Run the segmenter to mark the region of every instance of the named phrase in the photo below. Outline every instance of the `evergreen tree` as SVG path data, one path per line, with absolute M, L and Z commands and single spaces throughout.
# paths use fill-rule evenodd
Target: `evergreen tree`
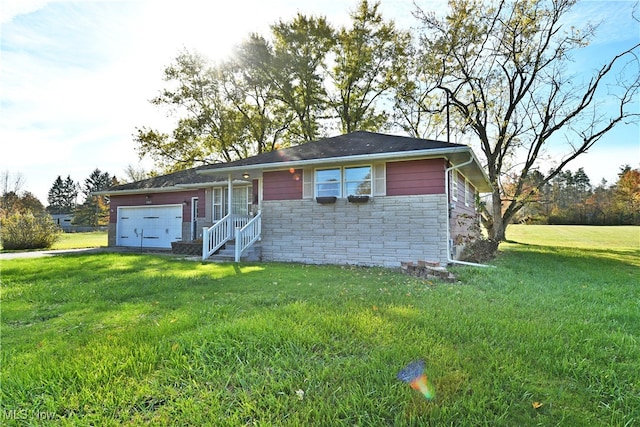
M 108 197 L 100 195 L 94 195 L 93 193 L 105 190 L 118 183 L 116 177 L 111 175 L 107 172 L 103 172 L 96 168 L 85 181 L 83 187 L 83 192 L 85 196 L 85 200 L 83 204 L 75 209 L 74 222 L 79 225 L 83 225 L 95 227 L 108 224 L 109 216 L 109 202 Z
M 48 212 L 52 214 L 71 214 L 76 207 L 79 187 L 77 183 L 68 175 L 66 179 L 62 180 L 61 176 L 57 177 L 49 191 L 47 200 L 49 205 L 47 208 Z
M 108 172 L 102 172 L 97 168 L 93 170 L 88 178 L 86 178 L 83 187 L 83 192 L 85 196 L 85 201 L 91 197 L 91 193 L 105 190 L 112 186 L 117 184 L 117 180 L 115 176 L 111 176 Z

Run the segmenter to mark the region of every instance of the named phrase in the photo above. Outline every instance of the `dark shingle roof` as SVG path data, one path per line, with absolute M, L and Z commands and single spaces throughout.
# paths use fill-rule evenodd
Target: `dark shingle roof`
M 125 191 L 137 191 L 147 189 L 167 189 L 177 186 L 211 182 L 217 180 L 210 175 L 200 173 L 206 171 L 214 172 L 219 169 L 279 164 L 279 163 L 337 158 L 347 158 L 352 156 L 375 155 L 381 155 L 385 153 L 399 153 L 417 151 L 469 148 L 464 145 L 431 140 L 361 131 L 327 138 L 257 155 L 252 157 L 231 162 L 202 166 L 144 180 L 111 187 L 106 193 Z
M 213 178 L 197 173 L 199 171 L 210 167 L 207 165 L 180 171 L 164 175 L 154 177 L 139 181 L 119 185 L 109 188 L 108 192 L 117 191 L 152 189 L 167 188 L 174 187 L 181 184 L 192 184 L 211 182 Z
M 402 136 L 390 135 L 361 131 L 331 137 L 286 148 L 227 163 L 206 166 L 204 170 L 211 169 L 244 166 L 250 166 L 296 161 L 345 157 L 363 155 L 422 150 L 465 147 L 465 145 Z

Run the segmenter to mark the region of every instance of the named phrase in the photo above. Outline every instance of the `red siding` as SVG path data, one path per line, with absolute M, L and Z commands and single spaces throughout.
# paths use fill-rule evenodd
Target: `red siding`
M 445 159 L 426 159 L 424 160 L 419 160 L 395 162 L 390 162 L 386 164 L 386 192 L 387 196 L 408 195 L 443 194 L 445 191 Z
M 265 172 L 263 175 L 263 200 L 293 200 L 302 198 L 303 185 L 302 178 L 302 169 L 291 169 L 285 171 Z
M 147 206 L 173 204 L 182 204 L 183 206 L 183 222 L 191 222 L 191 197 L 198 197 L 199 201 L 198 210 L 198 217 L 205 217 L 205 197 L 204 190 L 194 190 L 194 191 L 163 193 L 148 193 L 149 198 L 147 201 L 147 194 L 123 195 L 116 196 L 116 195 L 110 197 L 110 223 L 117 223 L 117 207 L 122 206 Z M 188 204 L 184 204 L 185 200 Z

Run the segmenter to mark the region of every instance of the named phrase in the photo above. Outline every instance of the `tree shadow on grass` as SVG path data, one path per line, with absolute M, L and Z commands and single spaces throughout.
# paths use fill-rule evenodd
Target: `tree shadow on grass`
M 600 260 L 609 263 L 620 264 L 635 267 L 640 267 L 640 247 L 636 248 L 593 248 L 582 248 L 578 247 L 542 245 L 527 243 L 523 243 L 511 240 L 506 241 L 512 246 L 505 248 L 499 248 L 500 252 L 505 253 L 513 252 L 520 253 L 530 253 L 532 250 L 537 253 L 546 253 L 568 258 L 591 258 L 595 261 Z

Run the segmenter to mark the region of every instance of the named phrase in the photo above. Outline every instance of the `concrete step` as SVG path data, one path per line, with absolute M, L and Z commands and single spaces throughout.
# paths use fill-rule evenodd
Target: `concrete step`
M 235 242 L 231 241 L 224 244 L 226 245 L 214 254 L 207 258 L 207 261 L 218 262 L 231 262 L 235 261 Z M 255 244 L 250 247 L 243 253 L 241 257 L 241 261 L 255 262 L 261 260 L 261 248 L 259 244 Z

